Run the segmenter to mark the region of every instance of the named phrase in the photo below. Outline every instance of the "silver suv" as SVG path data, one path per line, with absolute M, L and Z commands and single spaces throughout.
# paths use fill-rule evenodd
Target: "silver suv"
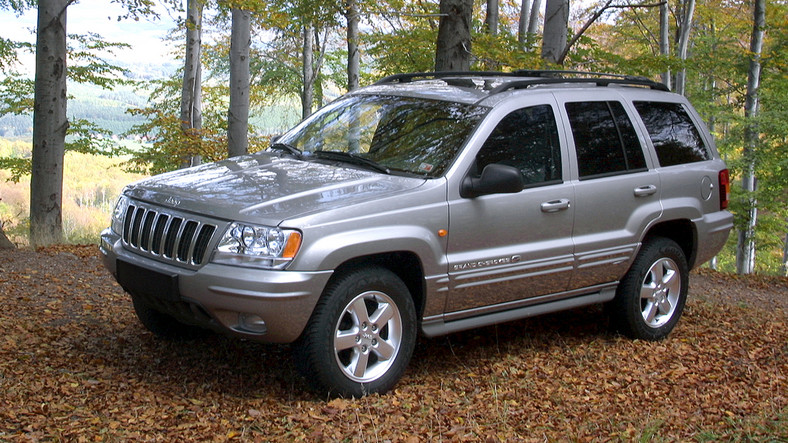
M 252 340 L 280 343 L 294 342 L 296 363 L 316 389 L 343 396 L 357 396 L 391 389 L 407 368 L 419 331 L 429 337 L 604 302 L 615 330 L 635 338 L 658 341 L 675 327 L 685 305 L 689 269 L 707 261 L 721 249 L 732 227 L 732 215 L 726 210 L 730 185 L 726 168 L 703 122 L 684 97 L 669 92 L 662 84 L 635 77 L 523 70 L 514 73 L 425 73 L 394 75 L 337 99 L 280 137 L 267 151 L 156 176 L 128 186 L 117 203 L 110 227 L 102 233 L 101 246 L 106 266 L 130 295 L 138 318 L 154 334 L 172 338 L 191 336 L 204 327 Z

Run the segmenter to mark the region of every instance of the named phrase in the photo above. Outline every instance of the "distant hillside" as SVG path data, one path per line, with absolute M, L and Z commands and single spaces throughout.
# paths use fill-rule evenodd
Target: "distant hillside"
M 146 107 L 148 103 L 148 97 L 136 90 L 131 86 L 121 86 L 109 91 L 93 85 L 69 84 L 68 93 L 75 98 L 68 101 L 67 112 L 69 118 L 88 120 L 116 134 L 124 133 L 134 125 L 144 121 L 144 117 L 128 115 L 126 109 Z M 281 133 L 290 128 L 300 120 L 300 108 L 297 103 L 270 106 L 264 110 L 252 111 L 249 122 L 260 132 L 264 134 Z M 0 118 L 0 138 L 24 138 L 32 136 L 32 115 L 7 115 Z M 136 67 L 130 69 L 136 76 L 150 78 L 155 75 L 164 75 L 165 68 L 144 70 Z
M 68 101 L 67 112 L 69 118 L 86 119 L 100 126 L 117 134 L 124 132 L 134 125 L 142 121 L 142 117 L 135 117 L 125 113 L 127 108 L 144 106 L 149 101 L 147 97 L 139 94 L 130 86 L 122 86 L 112 90 L 106 90 L 99 87 L 90 85 L 70 84 L 67 92 L 75 98 Z M 32 136 L 32 115 L 7 115 L 0 118 L 0 137 L 11 138 Z

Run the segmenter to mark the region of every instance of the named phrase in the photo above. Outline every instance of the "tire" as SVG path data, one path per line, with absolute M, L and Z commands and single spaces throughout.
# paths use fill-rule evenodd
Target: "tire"
M 132 300 L 136 316 L 145 327 L 156 336 L 160 338 L 173 341 L 188 340 L 196 339 L 207 335 L 209 331 L 199 327 L 185 324 L 180 322 L 170 315 L 161 312 L 153 308 L 138 296 L 132 295 Z
M 307 327 L 294 350 L 295 362 L 305 378 L 316 391 L 334 397 L 361 397 L 368 394 L 385 392 L 391 389 L 402 376 L 412 355 L 417 335 L 417 320 L 413 300 L 405 284 L 392 272 L 382 267 L 369 267 L 351 271 L 339 276 L 327 287 L 318 303 Z
M 630 269 L 620 282 L 615 297 L 609 304 L 609 310 L 611 317 L 611 325 L 615 331 L 634 339 L 654 341 L 664 339 L 673 329 L 681 316 L 686 302 L 688 283 L 688 265 L 683 250 L 672 240 L 661 237 L 654 237 L 645 243 L 635 259 Z

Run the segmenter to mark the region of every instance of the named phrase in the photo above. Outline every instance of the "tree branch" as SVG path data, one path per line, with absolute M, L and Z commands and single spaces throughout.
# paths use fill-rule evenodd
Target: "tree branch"
M 658 7 L 666 3 L 666 1 L 662 1 L 657 3 L 630 5 L 612 5 L 613 0 L 608 0 L 603 7 L 596 11 L 567 44 L 558 60 L 558 65 L 563 65 L 566 57 L 570 49 L 590 27 L 604 12 L 610 9 L 643 8 L 649 8 Z

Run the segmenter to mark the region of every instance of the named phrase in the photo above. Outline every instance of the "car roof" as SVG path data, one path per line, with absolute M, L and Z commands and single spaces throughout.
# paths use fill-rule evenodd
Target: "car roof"
M 521 70 L 512 72 L 486 72 L 478 71 L 456 72 L 433 72 L 398 74 L 386 77 L 370 86 L 356 90 L 351 94 L 376 95 L 392 95 L 431 99 L 483 105 L 486 99 L 508 91 L 533 88 L 588 88 L 616 86 L 663 91 L 670 91 L 665 85 L 643 77 L 601 73 L 571 71 Z

